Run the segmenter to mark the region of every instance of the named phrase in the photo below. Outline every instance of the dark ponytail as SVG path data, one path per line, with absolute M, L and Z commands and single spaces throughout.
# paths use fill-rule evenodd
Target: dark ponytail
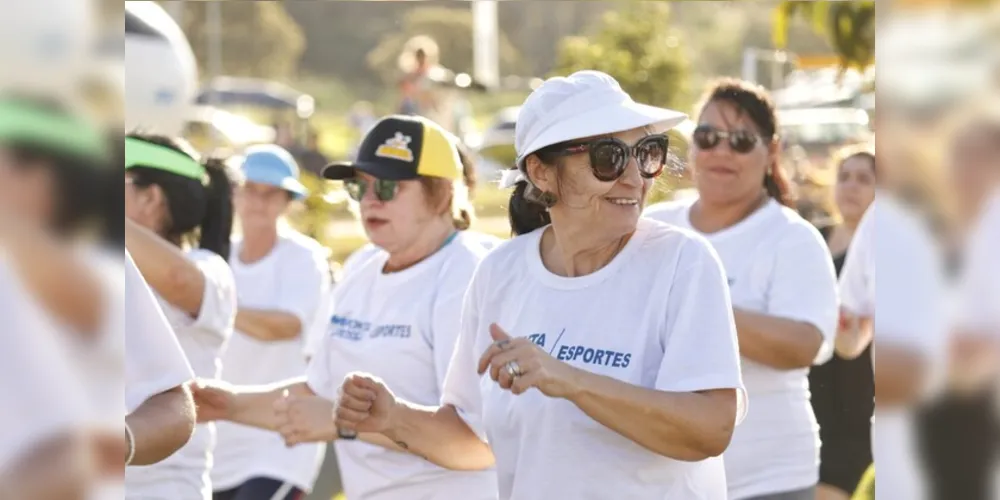
M 210 159 L 204 163 L 210 183 L 205 187 L 206 195 L 206 206 L 204 216 L 200 225 L 200 233 L 199 248 L 212 251 L 221 256 L 228 261 L 230 255 L 231 237 L 234 213 L 233 202 L 233 186 L 224 161 L 217 159 Z
M 167 216 L 163 223 L 160 236 L 179 246 L 198 231 L 198 247 L 215 253 L 228 261 L 230 254 L 230 240 L 233 223 L 233 186 L 224 161 L 219 159 L 210 159 L 203 163 L 206 170 L 207 183 L 151 167 L 138 166 L 127 170 L 132 174 L 136 188 L 147 188 L 155 184 L 162 189 L 167 201 Z M 182 141 L 160 136 L 133 135 L 129 136 L 172 149 L 194 158 L 198 157 Z
M 775 162 L 769 169 L 765 176 L 764 182 L 764 186 L 768 195 L 775 200 L 786 207 L 795 208 L 797 202 L 796 198 L 793 194 L 791 183 L 786 171 L 781 167 L 779 163 Z
M 551 219 L 547 210 L 542 204 L 528 199 L 525 192 L 531 189 L 527 181 L 521 181 L 516 184 L 509 203 L 509 222 L 515 236 L 526 234 L 551 224 Z
M 111 137 L 113 154 L 111 158 L 113 163 L 104 175 L 104 192 L 100 224 L 102 229 L 101 233 L 105 243 L 114 247 L 124 247 L 125 235 L 123 222 L 125 218 L 125 203 L 124 198 L 121 194 L 124 188 L 121 169 L 125 162 L 124 143 L 124 134 L 116 134 Z

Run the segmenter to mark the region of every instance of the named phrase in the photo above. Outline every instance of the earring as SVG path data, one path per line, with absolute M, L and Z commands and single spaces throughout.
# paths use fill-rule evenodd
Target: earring
M 547 209 L 552 208 L 556 204 L 558 200 L 557 196 L 553 193 L 547 191 L 543 191 L 539 197 L 539 203 Z
M 541 190 L 532 184 L 529 183 L 524 194 L 526 200 L 540 205 L 547 209 L 551 208 L 557 203 L 558 199 L 556 195 L 550 192 Z

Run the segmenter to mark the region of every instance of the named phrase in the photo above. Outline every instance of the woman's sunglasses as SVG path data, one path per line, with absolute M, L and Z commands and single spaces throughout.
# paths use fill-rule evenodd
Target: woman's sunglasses
M 633 146 L 629 145 L 617 138 L 604 138 L 583 142 L 572 143 L 555 152 L 561 156 L 567 156 L 584 153 L 589 153 L 591 168 L 595 177 L 602 182 L 610 182 L 619 179 L 624 173 L 631 158 L 635 157 L 641 175 L 646 178 L 654 178 L 660 175 L 665 167 L 668 153 L 669 140 L 666 134 L 658 134 L 645 137 Z
M 726 131 L 718 129 L 709 125 L 700 125 L 695 130 L 693 134 L 693 140 L 696 146 L 702 150 L 711 150 L 719 146 L 723 140 L 727 140 L 730 147 L 734 152 L 741 154 L 746 154 L 752 151 L 760 143 L 760 138 L 757 134 L 744 130 Z
M 373 186 L 375 197 L 382 202 L 387 202 L 393 200 L 397 193 L 399 182 L 394 180 L 376 179 L 372 182 L 362 179 L 349 179 L 344 181 L 345 190 L 352 199 L 359 202 L 363 199 L 370 186 Z

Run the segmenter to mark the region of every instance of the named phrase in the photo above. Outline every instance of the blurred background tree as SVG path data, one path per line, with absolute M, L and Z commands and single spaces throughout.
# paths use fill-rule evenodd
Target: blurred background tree
M 687 53 L 682 46 L 681 35 L 670 23 L 670 5 L 665 2 L 631 3 L 620 10 L 606 13 L 592 36 L 567 36 L 560 44 L 553 75 L 565 75 L 581 69 L 593 69 L 605 72 L 617 78 L 625 91 L 638 101 L 654 105 L 685 109 L 691 100 L 691 89 L 688 77 L 691 69 Z
M 219 2 L 220 14 L 223 19 L 221 37 L 221 62 L 223 74 L 234 76 L 246 76 L 284 80 L 296 76 L 298 65 L 304 50 L 306 41 L 302 29 L 287 13 L 281 2 Z M 208 10 L 213 2 L 182 2 L 181 26 L 188 38 L 197 60 L 201 74 L 210 74 L 206 67 L 209 62 L 211 29 L 208 20 Z
M 875 64 L 876 7 L 874 1 L 785 1 L 775 10 L 774 21 L 774 45 L 779 48 L 786 48 L 789 36 L 789 26 L 794 18 L 803 18 L 809 20 L 815 31 L 827 38 L 831 46 L 840 57 L 843 67 L 863 70 Z
M 417 7 L 410 10 L 404 18 L 400 28 L 384 35 L 377 45 L 367 55 L 368 66 L 379 75 L 383 81 L 395 82 L 399 75 L 398 59 L 407 41 L 416 36 L 423 35 L 431 37 L 438 45 L 440 59 L 439 64 L 458 73 L 472 73 L 473 57 L 473 26 L 471 9 L 465 8 L 435 7 Z M 519 74 L 523 69 L 522 59 L 518 50 L 513 46 L 505 35 L 501 33 L 499 39 L 500 74 Z

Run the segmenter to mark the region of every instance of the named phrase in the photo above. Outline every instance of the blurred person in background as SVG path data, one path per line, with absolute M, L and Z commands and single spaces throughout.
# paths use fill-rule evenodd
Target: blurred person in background
M 461 166 L 455 145 L 438 125 L 423 118 L 392 116 L 382 119 L 366 136 L 356 162 L 330 165 L 324 172 L 325 179 L 342 180 L 351 198 L 358 202 L 366 234 L 378 249 L 357 264 L 334 289 L 331 316 L 326 334 L 310 361 L 307 377 L 267 386 L 225 386 L 201 385 L 195 390 L 204 418 L 217 418 L 280 432 L 288 445 L 335 440 L 346 496 L 359 499 L 409 500 L 414 498 L 449 500 L 460 498 L 472 500 L 496 499 L 496 479 L 493 471 L 449 471 L 423 459 L 379 435 L 339 435 L 332 418 L 340 384 L 351 371 L 373 372 L 390 381 L 405 397 L 425 405 L 435 405 L 442 398 L 444 379 L 459 333 L 463 297 L 476 266 L 485 252 L 480 243 L 465 232 L 471 222 Z
M 164 137 L 133 134 L 125 138 L 125 159 L 126 246 L 143 276 L 154 292 L 197 377 L 215 378 L 220 375 L 222 353 L 232 332 L 236 311 L 236 294 L 232 273 L 228 264 L 233 217 L 232 196 L 233 184 L 223 162 L 213 159 L 200 163 L 181 141 Z M 151 467 L 130 468 L 126 476 L 126 498 L 166 500 L 184 498 L 207 500 L 211 498 L 210 472 L 215 438 L 214 425 L 199 426 L 187 445 L 168 459 Z
M 407 396 L 406 385 L 380 378 L 379 372 L 352 375 L 343 382 L 336 423 L 344 430 L 378 434 L 430 462 L 455 470 L 483 469 L 496 463 L 500 499 L 611 498 L 727 498 L 722 454 L 746 410 L 730 303 L 720 262 L 703 238 L 641 217 L 641 208 L 656 177 L 664 170 L 668 155 L 667 131 L 685 121 L 683 113 L 635 103 L 608 74 L 583 70 L 567 77 L 549 79 L 529 96 L 519 114 L 517 126 L 517 168 L 506 175 L 503 187 L 515 187 L 509 204 L 511 225 L 518 236 L 490 252 L 477 269 L 464 304 L 461 332 L 439 403 L 428 406 Z
M 699 108 L 698 125 L 693 134 L 690 162 L 698 195 L 693 199 L 651 206 L 645 216 L 705 235 L 722 259 L 728 278 L 742 358 L 742 373 L 753 408 L 736 432 L 724 457 L 730 500 L 815 500 L 819 473 L 819 431 L 810 401 L 808 375 L 810 367 L 830 360 L 837 324 L 838 306 L 835 270 L 820 232 L 795 212 L 789 181 L 779 162 L 778 124 L 774 105 L 766 90 L 745 81 L 725 79 L 710 85 Z
M 299 153 L 298 160 L 304 170 L 318 177 L 321 177 L 322 170 L 329 162 L 328 158 L 320 151 L 320 136 L 317 130 L 311 128 L 308 132 L 306 143 L 302 151 Z
M 963 113 L 962 122 L 949 142 L 947 163 L 956 210 L 950 250 L 952 283 L 957 292 L 955 318 L 951 341 L 948 389 L 922 411 L 920 420 L 923 455 L 929 471 L 933 499 L 990 499 L 995 489 L 994 467 L 1000 451 L 1000 431 L 997 427 L 996 395 L 1000 357 L 1000 289 L 991 284 L 1000 280 L 1000 268 L 994 262 L 998 259 L 996 235 L 1000 224 L 992 198 L 1000 194 L 1000 110 L 977 102 L 971 116 Z
M 430 72 L 438 63 L 439 48 L 434 40 L 426 36 L 419 36 L 411 39 L 407 42 L 399 59 L 399 68 L 404 74 L 399 83 L 401 98 L 399 113 L 405 115 L 427 115 L 435 111 L 437 106 L 434 86 L 434 82 L 430 76 Z
M 460 144 L 459 139 L 449 133 L 449 137 L 456 146 L 462 166 L 462 178 L 468 193 L 469 201 L 474 200 L 478 181 L 477 176 L 476 164 L 473 154 Z M 343 263 L 342 274 L 346 275 L 359 263 L 364 261 L 373 254 L 378 252 L 379 248 L 374 243 L 368 243 L 352 253 Z M 502 239 L 489 234 L 467 230 L 465 232 L 466 237 L 477 240 L 487 251 L 491 250 L 501 243 Z M 468 216 L 472 221 L 475 216 L 471 203 L 468 209 Z
M 809 376 L 812 405 L 819 425 L 821 442 L 820 484 L 817 491 L 817 500 L 847 500 L 856 489 L 863 475 L 872 462 L 871 439 L 871 419 L 874 408 L 874 377 L 870 345 L 857 359 L 849 360 L 836 356 L 825 364 L 813 367 Z M 836 181 L 834 188 L 837 222 L 833 225 L 821 227 L 838 274 L 842 271 L 849 247 L 862 218 L 875 198 L 876 168 L 874 153 L 868 147 L 853 146 L 844 148 L 835 155 L 833 162 Z
M 240 237 L 234 240 L 229 261 L 234 276 L 239 305 L 235 323 L 236 329 L 223 358 L 222 380 L 238 385 L 265 385 L 305 376 L 307 347 L 319 320 L 326 323 L 330 284 L 329 268 L 319 243 L 293 230 L 283 218 L 293 204 L 309 194 L 299 180 L 299 169 L 291 154 L 276 145 L 248 147 L 242 168 L 245 183 L 236 191 L 235 206 L 241 228 Z M 217 422 L 218 437 L 211 476 L 215 500 L 269 500 L 280 491 L 310 492 L 316 480 L 323 451 L 320 444 L 286 447 L 280 435 L 269 431 L 227 422 Z
M 877 494 L 879 499 L 926 499 L 928 494 L 925 474 L 920 462 L 913 411 L 934 390 L 946 358 L 947 332 L 945 261 L 936 238 L 935 226 L 940 220 L 934 205 L 940 201 L 933 191 L 938 183 L 930 181 L 932 173 L 923 166 L 905 136 L 896 136 L 894 128 L 883 128 L 881 132 L 894 134 L 877 153 L 878 172 L 876 198 L 861 221 L 849 249 L 840 280 L 842 307 L 836 349 L 841 358 L 856 359 L 871 345 L 875 380 L 875 406 L 872 422 L 873 457 L 877 467 Z M 876 268 L 879 284 L 876 291 Z

